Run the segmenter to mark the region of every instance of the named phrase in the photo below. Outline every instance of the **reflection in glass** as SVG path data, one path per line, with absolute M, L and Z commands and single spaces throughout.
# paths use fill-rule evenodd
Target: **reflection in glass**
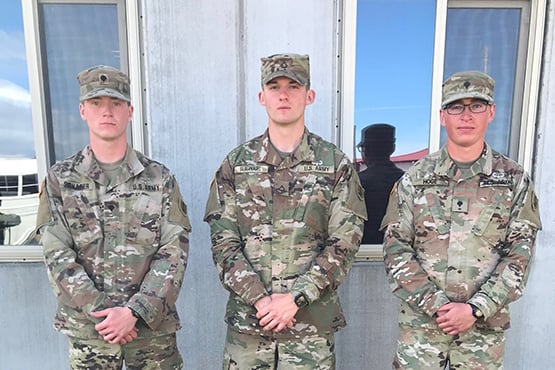
M 126 40 L 124 18 L 118 11 L 123 9 L 121 0 L 111 2 L 80 4 L 39 2 L 39 35 L 41 42 L 41 63 L 44 69 L 41 77 L 43 81 L 48 138 L 47 143 L 51 164 L 75 153 L 88 143 L 88 128 L 79 116 L 79 90 L 76 78 L 78 72 L 93 65 L 106 64 L 126 70 L 127 56 L 120 54 L 120 40 Z M 34 148 L 34 136 L 32 122 L 22 11 L 20 0 L 8 0 L 3 2 L 0 18 L 0 44 L 3 48 L 0 57 L 0 155 L 0 244 L 16 244 L 29 243 L 35 226 L 38 197 L 37 163 Z M 26 19 L 32 29 L 33 19 Z
M 372 218 L 371 222 L 375 230 L 383 217 L 393 179 L 397 179 L 404 170 L 417 160 L 428 153 L 434 39 L 435 9 L 436 2 L 432 0 L 357 0 L 357 11 L 355 91 L 355 144 L 362 141 L 361 129 L 375 123 L 384 123 L 396 127 L 396 143 L 381 164 L 366 164 L 360 156 L 354 160 L 358 169 L 367 171 L 359 173 L 366 184 L 367 197 L 372 200 L 368 207 Z M 362 244 L 381 244 L 382 238 L 379 232 L 372 232 L 372 236 L 365 236 Z M 377 141 L 368 136 L 368 141 L 376 145 Z M 387 172 L 387 176 L 377 176 L 383 172 Z M 394 154 L 389 162 L 389 155 Z M 380 181 L 376 182 L 377 177 L 381 177 Z
M 24 244 L 32 234 L 35 228 L 36 216 L 38 204 L 38 190 L 37 165 L 35 159 L 23 158 L 0 158 L 0 244 L 11 245 Z
M 364 231 L 362 240 L 362 244 L 382 244 L 384 235 L 380 228 L 381 222 L 387 207 L 389 195 L 395 182 L 403 175 L 404 171 L 398 167 L 391 161 L 390 156 L 396 149 L 395 127 L 387 124 L 375 124 L 365 127 L 362 131 L 362 140 L 357 146 L 361 152 L 363 161 L 366 168 L 359 173 L 361 183 L 364 189 L 365 200 L 367 211 L 367 220 L 364 224 Z
M 520 27 L 521 9 L 461 8 L 453 8 L 448 10 L 447 19 L 446 42 L 444 68 L 444 79 L 456 72 L 464 70 L 478 70 L 489 74 L 495 81 L 495 92 L 496 116 L 486 133 L 486 141 L 496 150 L 507 155 L 515 154 L 510 148 L 511 123 L 514 112 L 514 95 L 517 61 L 517 56 Z M 446 133 L 442 128 L 441 135 L 441 144 L 446 143 Z
M 31 112 L 31 97 L 30 97 L 24 34 L 22 9 L 20 0 L 7 0 L 2 3 L 2 11 L 0 15 L 0 44 L 2 48 L 0 55 L 0 211 L 0 245 L 22 244 L 34 230 L 38 200 L 37 162 L 35 156 L 33 127 Z

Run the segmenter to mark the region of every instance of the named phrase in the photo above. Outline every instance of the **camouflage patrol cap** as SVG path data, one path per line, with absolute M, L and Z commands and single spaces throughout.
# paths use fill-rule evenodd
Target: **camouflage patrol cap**
M 287 77 L 295 81 L 304 86 L 310 86 L 310 75 L 309 56 L 305 55 L 293 54 L 289 53 L 287 54 L 277 54 L 267 57 L 261 58 L 261 81 L 263 86 L 275 78 L 280 77 Z
M 128 76 L 119 70 L 109 66 L 100 65 L 91 67 L 79 73 L 77 79 L 80 85 L 80 102 L 96 97 L 106 96 L 120 99 L 129 102 L 131 101 L 130 96 L 130 89 Z
M 494 103 L 494 80 L 488 75 L 482 72 L 476 71 L 465 71 L 461 72 L 458 72 L 449 77 L 443 84 L 442 91 L 442 108 L 455 101 L 466 98 L 472 98 L 481 99 L 489 103 Z

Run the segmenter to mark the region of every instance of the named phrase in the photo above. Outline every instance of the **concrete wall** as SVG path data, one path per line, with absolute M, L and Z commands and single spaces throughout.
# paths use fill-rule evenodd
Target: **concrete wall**
M 225 329 L 223 318 L 226 294 L 219 282 L 211 259 L 208 227 L 202 221 L 209 183 L 215 170 L 227 152 L 245 139 L 261 133 L 266 128 L 266 115 L 256 98 L 259 87 L 259 58 L 276 52 L 289 51 L 311 54 L 313 85 L 317 93 L 316 101 L 308 110 L 308 127 L 328 139 L 334 140 L 336 109 L 336 1 L 308 0 L 282 0 L 277 10 L 274 0 L 201 1 L 145 0 L 142 4 L 142 34 L 144 47 L 145 113 L 152 157 L 161 160 L 174 171 L 188 205 L 193 226 L 189 264 L 178 306 L 184 327 L 178 334 L 179 345 L 185 359 L 186 369 L 217 369 L 220 365 Z M 555 191 L 555 155 L 551 149 L 555 144 L 555 98 L 551 92 L 555 90 L 554 68 L 550 62 L 553 58 L 553 9 L 550 8 L 538 128 L 535 175 L 544 226 L 539 238 L 534 266 L 524 298 L 512 305 L 513 327 L 507 332 L 506 370 L 552 368 L 555 320 L 551 312 L 555 304 L 555 277 L 551 272 L 555 259 L 555 251 L 549 242 L 555 238 L 555 215 L 550 205 Z M 0 270 L 0 370 L 56 370 L 67 368 L 67 339 L 52 329 L 55 301 L 42 263 L 2 263 Z M 388 369 L 393 355 L 397 331 L 396 319 L 398 303 L 387 287 L 382 262 L 358 262 L 340 290 L 341 297 L 350 325 L 337 335 L 338 369 Z

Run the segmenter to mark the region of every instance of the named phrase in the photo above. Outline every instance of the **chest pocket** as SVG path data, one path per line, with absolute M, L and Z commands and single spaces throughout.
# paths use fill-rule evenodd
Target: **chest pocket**
M 486 187 L 479 189 L 479 199 L 483 199 L 488 203 L 484 203 L 482 210 L 475 224 L 472 229 L 472 233 L 486 241 L 493 247 L 503 247 L 510 218 L 510 214 L 513 197 L 512 189 L 508 187 Z
M 266 173 L 242 173 L 236 175 L 236 195 L 237 217 L 240 230 L 242 235 L 246 235 L 252 232 L 253 228 L 256 229 L 261 225 L 271 224 L 271 213 L 269 208 L 272 201 L 272 195 L 270 187 L 270 180 Z
M 417 188 L 418 192 L 414 200 L 414 207 L 415 230 L 416 242 L 422 244 L 442 238 L 447 238 L 450 230 L 450 220 L 446 218 L 445 208 L 446 201 L 442 196 L 443 187 L 431 187 L 423 186 Z
M 158 248 L 160 237 L 160 224 L 162 209 L 162 200 L 157 196 L 152 196 L 142 193 L 137 196 L 133 196 L 129 200 L 125 202 L 126 206 L 124 212 L 129 210 L 129 224 L 126 236 L 126 240 L 134 244 L 143 245 L 149 247 Z
M 97 200 L 95 192 L 82 189 L 74 191 L 66 185 L 61 190 L 61 194 L 63 205 L 63 212 L 65 216 L 76 247 L 80 254 L 87 253 L 87 249 L 92 248 L 101 242 L 103 238 L 103 234 L 101 222 L 102 212 Z M 94 188 L 94 184 L 84 184 L 87 186 Z
M 310 173 L 306 176 L 300 176 L 296 181 L 294 190 L 292 194 L 296 199 L 296 207 L 293 216 L 294 221 L 299 222 L 304 222 L 313 229 L 319 232 L 326 232 L 328 223 L 329 211 L 333 188 L 333 176 L 321 173 Z

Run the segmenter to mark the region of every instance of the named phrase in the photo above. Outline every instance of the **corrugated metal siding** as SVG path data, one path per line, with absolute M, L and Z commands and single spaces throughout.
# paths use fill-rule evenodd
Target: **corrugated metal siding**
M 265 111 L 258 103 L 259 57 L 282 51 L 305 52 L 311 55 L 313 82 L 317 95 L 316 103 L 308 109 L 308 127 L 328 139 L 334 140 L 336 107 L 336 2 L 319 0 L 243 0 L 233 1 L 211 0 L 145 0 L 143 4 L 143 29 L 146 120 L 150 137 L 151 156 L 163 162 L 174 171 L 188 205 L 193 227 L 190 258 L 184 286 L 178 304 L 184 327 L 178 334 L 179 346 L 184 356 L 186 369 L 219 369 L 225 332 L 223 317 L 226 295 L 218 280 L 211 258 L 208 227 L 201 221 L 211 176 L 226 153 L 242 141 L 263 131 L 267 125 Z M 512 305 L 513 328 L 508 331 L 505 369 L 551 369 L 553 356 L 555 323 L 551 310 L 555 305 L 555 278 L 551 271 L 555 263 L 555 249 L 551 248 L 555 215 L 550 205 L 553 194 L 555 154 L 550 150 L 555 144 L 555 126 L 551 124 L 555 119 L 555 100 L 550 93 L 555 87 L 551 76 L 555 69 L 549 62 L 553 57 L 553 9 L 550 9 L 546 47 L 546 57 L 538 130 L 537 163 L 538 185 L 544 228 L 539 237 L 535 264 L 523 299 Z M 2 263 L 0 270 L 0 370 L 57 370 L 67 367 L 67 340 L 52 329 L 55 301 L 42 263 Z M 388 290 L 382 263 L 357 263 L 340 291 L 349 326 L 337 335 L 338 369 L 388 369 L 395 349 L 398 303 Z

